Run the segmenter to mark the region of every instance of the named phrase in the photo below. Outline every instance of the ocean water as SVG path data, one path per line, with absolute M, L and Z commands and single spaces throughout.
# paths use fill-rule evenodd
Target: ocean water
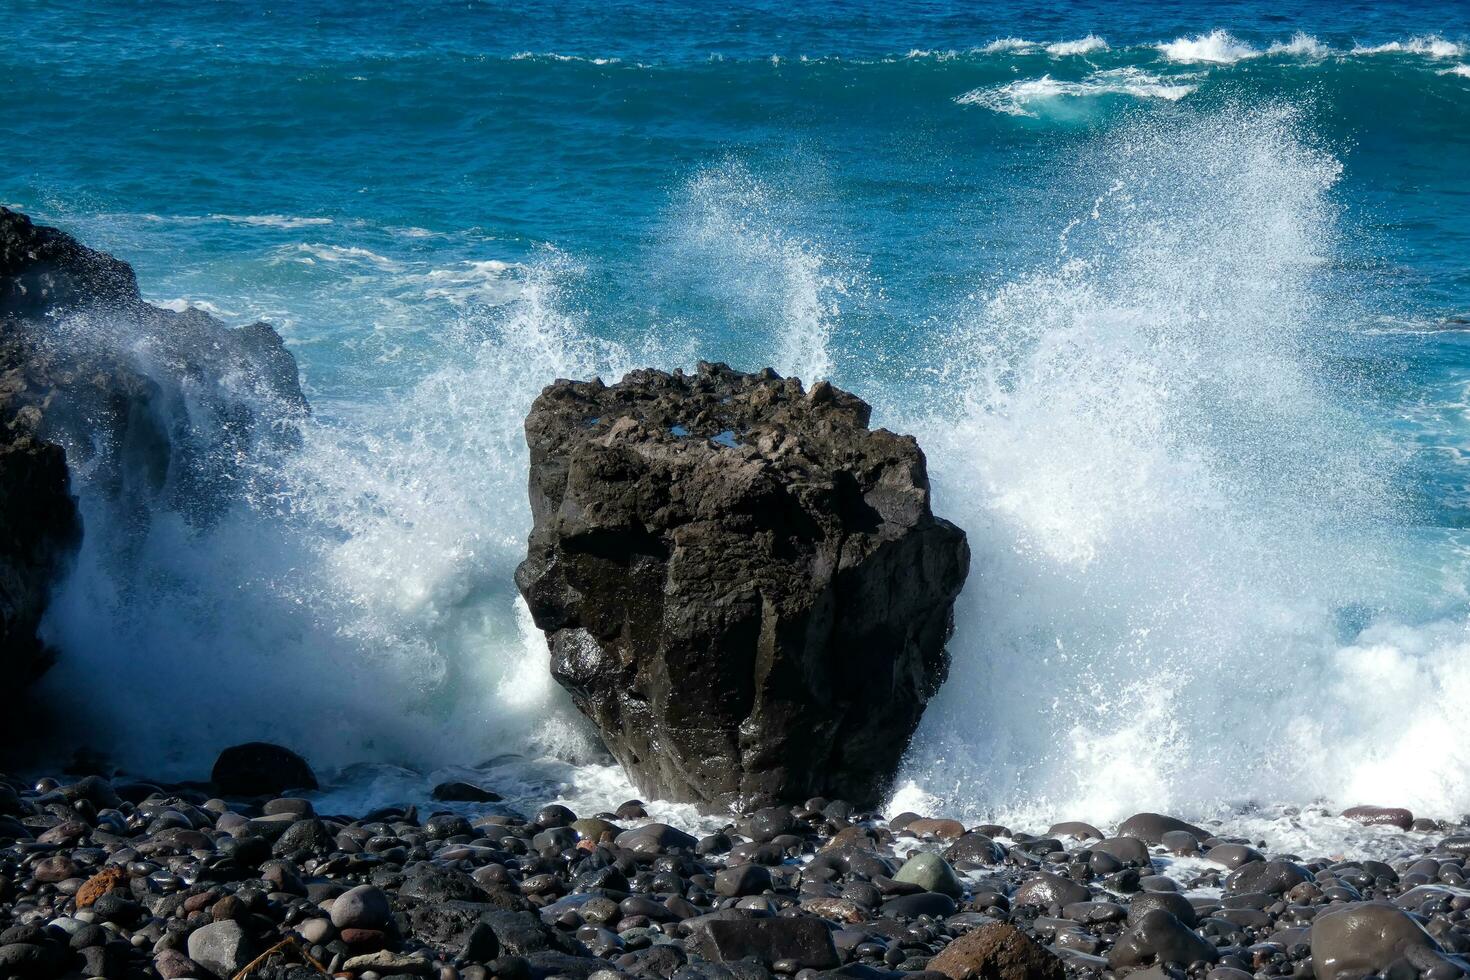
M 314 412 L 297 453 L 258 452 L 221 520 L 202 527 L 154 500 L 123 508 L 78 478 L 88 538 L 45 628 L 63 655 L 38 692 L 68 717 L 57 755 L 86 743 L 147 774 L 199 776 L 222 745 L 258 737 L 291 743 L 333 776 L 332 798 L 347 803 L 421 794 L 434 774 L 474 772 L 524 797 L 558 795 L 602 806 L 632 793 L 546 674 L 546 652 L 510 582 L 529 528 L 521 419 L 546 382 L 712 359 L 839 383 L 874 403 L 876 423 L 917 434 L 929 455 L 936 509 L 969 532 L 975 564 L 958 608 L 952 677 L 930 707 L 901 772 L 895 804 L 976 818 L 1109 820 L 1140 809 L 1290 822 L 1315 843 L 1344 830 L 1303 805 L 1398 804 L 1441 818 L 1470 810 L 1470 162 L 1470 10 L 1462 2 L 1149 4 L 747 3 L 301 3 L 5 1 L 0 27 L 0 199 L 131 261 L 150 301 L 274 324 L 298 359 Z

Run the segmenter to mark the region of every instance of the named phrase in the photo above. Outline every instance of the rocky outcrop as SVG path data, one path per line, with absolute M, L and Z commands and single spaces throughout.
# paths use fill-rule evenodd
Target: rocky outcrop
M 86 247 L 59 229 L 36 225 L 24 215 L 0 207 L 0 666 L 8 676 L 33 677 L 44 669 L 51 656 L 36 634 L 51 589 L 77 547 L 83 529 L 73 496 L 75 472 L 85 466 L 88 484 L 129 515 L 119 526 L 144 527 L 151 507 L 162 504 L 196 523 L 210 521 L 224 505 L 220 487 L 238 487 L 242 464 L 261 446 L 290 446 L 295 432 L 290 422 L 307 411 L 294 360 L 275 331 L 263 322 L 235 330 L 200 311 L 171 312 L 143 302 L 132 270 L 125 262 Z
M 534 526 L 516 582 L 551 646 L 553 674 L 600 730 L 609 748 L 644 792 L 713 809 L 826 795 L 867 803 L 879 800 L 926 705 L 947 674 L 953 604 L 968 572 L 969 552 L 963 532 L 931 512 L 925 459 L 914 438 L 868 428 L 870 406 L 822 381 L 806 391 L 800 381 L 702 363 L 694 375 L 635 370 L 616 385 L 557 381 L 540 395 L 526 420 Z

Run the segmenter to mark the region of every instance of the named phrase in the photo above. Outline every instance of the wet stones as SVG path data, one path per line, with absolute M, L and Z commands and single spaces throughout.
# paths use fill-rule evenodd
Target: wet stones
M 1470 896 L 1465 895 L 1466 827 L 1449 823 L 1441 836 L 1408 841 L 1391 861 L 1297 857 L 1215 836 L 1205 856 L 1172 861 L 1161 844 L 1144 869 L 1119 859 L 1142 860 L 1137 840 L 1103 849 L 1086 834 L 1037 835 L 998 826 L 972 827 L 954 841 L 910 833 L 920 814 L 894 820 L 817 800 L 700 822 L 708 847 L 679 827 L 638 817 L 582 816 L 561 805 L 544 806 L 529 819 L 505 805 L 437 812 L 392 805 L 354 819 L 301 796 L 223 802 L 189 786 L 118 791 L 114 808 L 106 784 L 20 783 L 0 776 L 5 802 L 36 834 L 0 845 L 0 944 L 23 980 L 94 974 L 111 980 L 210 980 L 251 954 L 277 950 L 255 968 L 262 980 L 308 980 L 305 955 L 344 980 L 549 980 L 553 977 L 651 980 L 815 980 L 814 973 L 871 980 L 1065 975 L 1071 980 L 1310 980 L 1349 980 L 1375 972 L 1391 980 L 1459 980 L 1470 945 Z M 951 864 L 943 855 L 961 843 L 999 861 Z M 1242 858 L 1250 891 L 1219 890 Z M 106 886 L 88 906 L 79 901 L 93 877 Z
M 703 363 L 694 375 L 634 370 L 616 385 L 559 381 L 542 391 L 526 420 L 533 527 L 516 583 L 551 647 L 552 671 L 636 783 L 658 797 L 694 803 L 709 812 L 826 797 L 873 805 L 881 797 L 928 700 L 947 674 L 954 601 L 969 569 L 969 551 L 962 531 L 931 513 L 925 460 L 914 439 L 868 428 L 869 406 L 822 381 L 807 391 L 799 381 Z

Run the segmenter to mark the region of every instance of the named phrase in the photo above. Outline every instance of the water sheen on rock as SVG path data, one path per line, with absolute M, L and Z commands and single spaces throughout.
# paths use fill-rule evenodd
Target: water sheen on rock
M 914 438 L 868 428 L 870 406 L 822 381 L 807 391 L 798 380 L 703 363 L 695 374 L 634 371 L 617 384 L 559 381 L 542 391 L 526 420 L 534 527 L 516 580 L 551 648 L 553 674 L 600 730 L 609 748 L 646 793 L 712 808 L 828 796 L 874 803 L 885 789 L 925 705 L 947 675 L 954 602 L 968 572 L 969 552 L 963 531 L 932 514 L 925 460 Z

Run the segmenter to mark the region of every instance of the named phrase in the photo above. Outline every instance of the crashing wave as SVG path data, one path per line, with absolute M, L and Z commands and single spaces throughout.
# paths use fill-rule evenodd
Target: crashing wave
M 1047 46 L 1045 50 L 1050 55 L 1054 57 L 1061 57 L 1081 55 L 1101 51 L 1109 50 L 1109 45 L 1104 39 L 1090 33 L 1085 37 L 1080 39 L 1056 42 Z
M 1178 38 L 1173 41 L 1156 45 L 1157 49 L 1166 60 L 1185 63 L 1233 64 L 1239 61 L 1260 56 L 1259 50 L 1235 38 L 1224 30 L 1216 29 L 1207 34 Z

